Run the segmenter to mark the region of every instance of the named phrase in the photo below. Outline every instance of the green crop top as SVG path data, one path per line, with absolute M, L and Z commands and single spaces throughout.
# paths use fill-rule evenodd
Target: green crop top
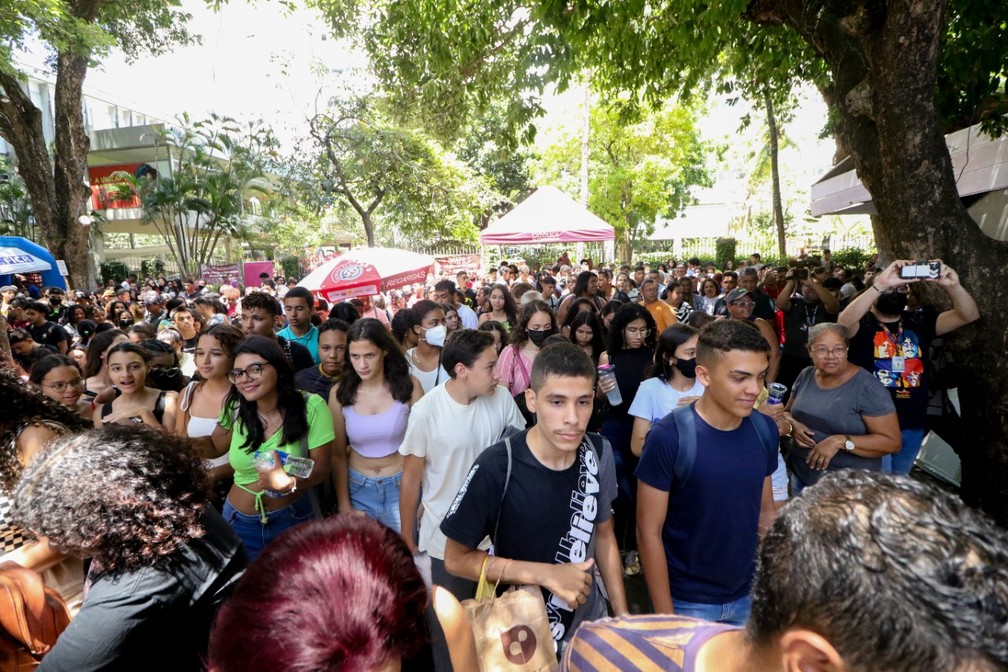
M 231 408 L 225 406 L 218 419 L 219 424 L 226 429 L 233 429 L 229 452 L 229 460 L 234 470 L 234 482 L 240 486 L 246 486 L 259 480 L 253 461 L 253 453 L 241 447 L 246 442 L 246 432 L 243 424 Z M 316 394 L 305 394 L 307 421 L 308 426 L 307 447 L 311 451 L 334 440 L 334 430 L 331 412 L 323 399 Z M 303 441 L 283 445 L 279 444 L 282 434 L 281 428 L 267 439 L 258 449 L 264 451 L 281 450 L 293 455 L 308 457 L 302 450 Z

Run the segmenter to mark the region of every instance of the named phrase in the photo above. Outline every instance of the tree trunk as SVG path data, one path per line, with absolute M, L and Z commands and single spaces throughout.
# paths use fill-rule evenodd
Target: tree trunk
M 22 89 L 19 81 L 10 75 L 0 74 L 0 80 L 7 102 L 0 102 L 0 132 L 13 148 L 17 158 L 18 170 L 30 195 L 36 224 L 46 246 L 55 257 L 66 260 L 72 286 L 89 289 L 93 284 L 87 257 L 87 230 L 79 222 L 89 195 L 84 179 L 89 141 L 83 127 L 82 86 L 90 56 L 59 54 L 57 58 L 58 73 L 54 100 L 55 118 L 54 159 L 50 158 L 43 131 L 41 113 Z
M 55 196 L 53 226 L 43 232 L 51 252 L 57 257 L 66 260 L 72 286 L 80 288 L 91 288 L 95 283 L 89 272 L 87 253 L 87 230 L 78 220 L 85 211 L 90 192 L 84 181 L 86 175 L 89 138 L 84 128 L 82 106 L 82 89 L 90 57 L 90 53 L 58 55 L 54 104 L 55 118 L 54 190 Z
M 773 103 L 769 93 L 765 93 L 764 98 L 767 115 L 769 137 L 772 186 L 772 200 L 774 221 L 777 234 L 779 254 L 781 258 L 787 258 L 785 226 L 780 183 L 779 160 L 779 135 Z
M 361 211 L 360 214 L 365 231 L 367 241 L 367 245 L 369 248 L 375 246 L 374 233 L 374 224 L 369 212 L 365 211 Z
M 874 3 L 843 4 L 830 0 L 822 11 L 803 15 L 800 5 L 787 0 L 752 0 L 748 15 L 757 21 L 782 22 L 794 27 L 825 59 L 834 77 L 827 100 L 839 122 L 838 131 L 853 160 L 859 177 L 870 192 L 879 214 L 873 220 L 880 252 L 890 258 L 921 259 L 940 258 L 959 273 L 963 286 L 974 296 L 982 314 L 979 322 L 958 331 L 949 341 L 966 384 L 959 386 L 963 417 L 964 444 L 970 447 L 962 453 L 964 496 L 978 503 L 1003 525 L 1008 525 L 1008 316 L 997 288 L 1008 264 L 1008 245 L 986 237 L 967 213 L 958 195 L 952 165 L 941 128 L 935 101 L 936 72 L 946 5 L 942 0 L 894 0 L 883 7 Z

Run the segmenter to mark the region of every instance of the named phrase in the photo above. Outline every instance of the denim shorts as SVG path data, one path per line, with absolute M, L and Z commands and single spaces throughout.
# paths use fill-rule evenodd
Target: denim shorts
M 285 531 L 301 523 L 314 519 L 314 509 L 307 493 L 290 504 L 281 508 L 267 513 L 267 522 L 263 525 L 259 514 L 245 514 L 237 510 L 229 500 L 225 500 L 222 513 L 224 519 L 235 531 L 245 547 L 251 562 L 269 542 Z
M 369 477 L 353 469 L 349 469 L 349 492 L 351 504 L 354 508 L 379 521 L 399 533 L 401 525 L 399 507 L 400 488 L 402 477 L 401 472 L 391 476 L 377 477 Z
M 751 610 L 751 597 L 747 595 L 739 600 L 723 604 L 709 604 L 689 602 L 673 599 L 673 605 L 676 615 L 697 618 L 711 622 L 716 622 L 739 626 L 744 626 Z

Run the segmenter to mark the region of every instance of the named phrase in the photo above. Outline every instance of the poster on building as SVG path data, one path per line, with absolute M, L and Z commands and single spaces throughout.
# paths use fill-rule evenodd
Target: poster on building
M 201 276 L 208 285 L 218 285 L 228 284 L 233 281 L 238 282 L 242 275 L 239 262 L 229 264 L 204 264 L 201 268 Z
M 435 258 L 440 274 L 444 274 L 449 276 L 453 276 L 460 271 L 476 271 L 480 266 L 480 254 L 461 254 L 459 255 L 439 256 Z
M 243 283 L 245 288 L 254 287 L 259 287 L 261 282 L 259 277 L 261 273 L 266 273 L 271 280 L 275 274 L 274 265 L 274 261 L 256 261 L 254 262 L 244 262 L 243 267 Z

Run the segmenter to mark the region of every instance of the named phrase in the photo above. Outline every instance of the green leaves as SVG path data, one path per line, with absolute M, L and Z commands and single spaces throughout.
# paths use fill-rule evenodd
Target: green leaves
M 590 153 L 589 208 L 615 227 L 620 244 L 629 245 L 651 234 L 657 217 L 673 217 L 693 202 L 689 189 L 695 186 L 710 186 L 711 180 L 706 168 L 708 148 L 701 140 L 695 122 L 693 109 L 666 103 L 661 110 L 649 112 L 627 99 L 598 104 L 591 110 L 589 149 Z M 539 184 L 555 184 L 574 194 L 576 188 L 574 176 L 579 172 L 581 138 L 570 137 L 544 151 L 536 172 Z

